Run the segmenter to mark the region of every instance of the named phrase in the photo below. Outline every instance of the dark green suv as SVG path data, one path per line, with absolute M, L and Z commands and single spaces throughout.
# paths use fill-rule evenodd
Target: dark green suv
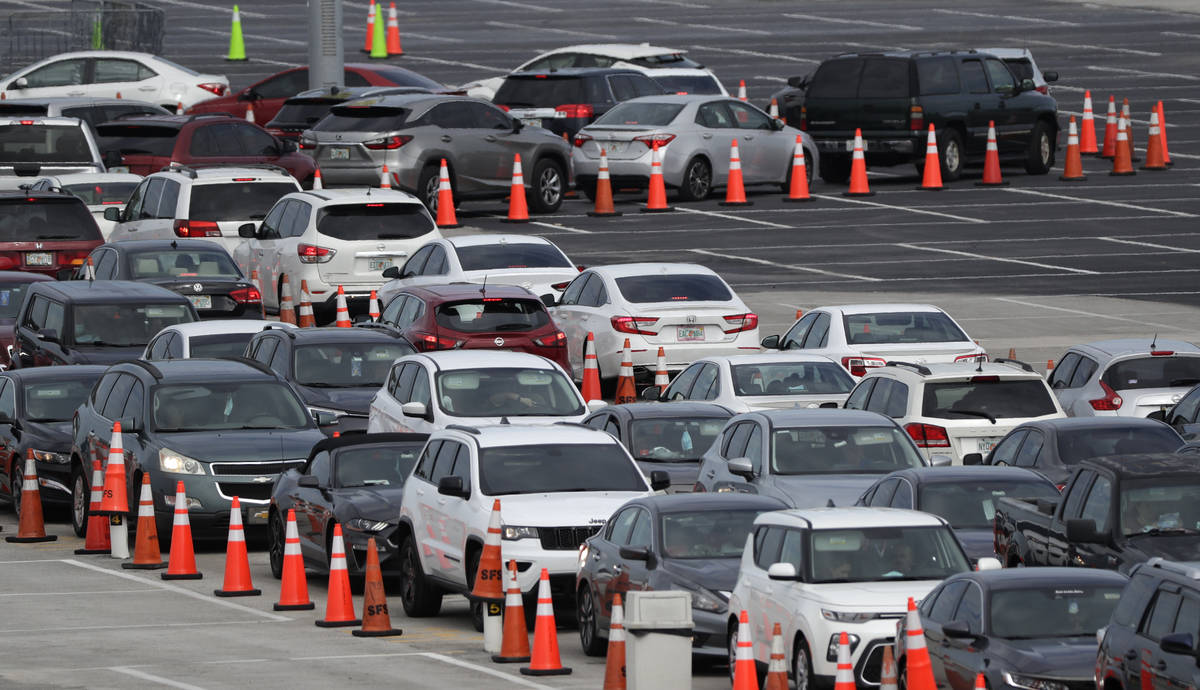
M 1032 79 L 1018 80 L 1002 60 L 990 54 L 973 51 L 865 54 L 846 54 L 825 60 L 811 77 L 798 83 L 807 90 L 799 126 L 812 136 L 820 151 L 820 176 L 829 183 L 843 183 L 849 178 L 854 130 L 861 128 L 868 166 L 887 166 L 911 163 L 923 170 L 928 125 L 936 126 L 943 180 L 957 180 L 964 165 L 982 164 L 985 155 L 989 120 L 995 123 L 1000 162 L 1023 162 L 1028 174 L 1046 174 L 1053 165 L 1059 128 L 1055 98 L 1037 91 Z

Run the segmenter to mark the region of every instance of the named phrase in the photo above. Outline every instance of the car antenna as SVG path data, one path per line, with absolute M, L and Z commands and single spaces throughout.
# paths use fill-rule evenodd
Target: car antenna
M 977 362 L 977 366 L 976 373 L 982 373 L 982 365 L 984 360 L 983 356 L 977 356 L 976 360 Z
M 503 416 L 500 421 L 499 424 L 504 425 L 508 425 L 511 423 L 510 422 L 507 416 Z
M 1157 333 L 1155 333 L 1152 339 L 1152 341 L 1150 345 L 1150 350 L 1153 351 L 1157 349 L 1156 345 Z
M 836 507 L 834 502 L 832 498 L 831 498 L 829 499 L 828 499 L 825 507 L 830 508 Z
M 172 249 L 176 249 L 178 248 L 177 241 L 173 240 L 172 239 L 171 245 L 170 245 Z

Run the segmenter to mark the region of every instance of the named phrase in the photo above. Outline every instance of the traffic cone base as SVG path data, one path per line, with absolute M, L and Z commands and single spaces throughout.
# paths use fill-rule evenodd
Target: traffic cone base
M 160 574 L 163 580 L 198 580 L 203 578 L 202 573 L 198 572 L 194 573 L 173 574 L 167 573 Z
M 368 637 L 400 636 L 403 630 L 391 628 L 390 616 L 382 579 L 375 539 L 371 537 L 368 541 L 367 555 L 364 579 L 362 628 L 352 631 L 353 636 Z

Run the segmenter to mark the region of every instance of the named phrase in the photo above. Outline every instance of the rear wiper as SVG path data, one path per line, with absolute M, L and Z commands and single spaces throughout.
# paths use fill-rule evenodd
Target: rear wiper
M 71 235 L 38 235 L 36 239 L 43 240 L 73 239 L 78 239 Z
M 959 414 L 984 418 L 988 419 L 992 424 L 996 424 L 997 420 L 994 416 L 988 413 L 980 411 L 955 409 L 951 410 L 946 410 L 947 413 Z

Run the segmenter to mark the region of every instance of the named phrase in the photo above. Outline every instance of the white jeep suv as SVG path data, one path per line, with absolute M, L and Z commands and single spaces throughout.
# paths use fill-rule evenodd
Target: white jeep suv
M 834 686 L 839 633 L 848 633 L 855 682 L 860 687 L 879 686 L 883 648 L 893 642 L 897 621 L 905 615 L 908 596 L 920 600 L 945 577 L 970 570 L 969 560 L 944 518 L 922 512 L 887 508 L 852 507 L 784 510 L 760 514 L 742 557 L 738 579 L 729 601 L 729 642 L 731 662 L 737 645 L 738 616 L 743 609 L 748 612 L 755 659 L 761 667 L 767 664 L 771 653 L 770 633 L 774 623 L 779 622 L 797 690 Z M 999 568 L 995 559 L 980 559 L 979 569 Z
M 580 544 L 599 530 L 620 506 L 632 498 L 649 495 L 653 488 L 621 444 L 609 434 L 570 422 L 546 427 L 507 425 L 474 427 L 453 425 L 432 434 L 403 489 L 399 530 L 401 569 L 400 595 L 406 614 L 412 618 L 437 615 L 445 594 L 471 591 L 495 499 L 501 500 L 502 560 L 515 559 L 518 566 L 518 583 L 527 596 L 533 595 L 542 568 L 547 569 L 557 604 L 574 607 L 574 587 Z M 666 488 L 670 478 L 654 473 L 654 490 Z

